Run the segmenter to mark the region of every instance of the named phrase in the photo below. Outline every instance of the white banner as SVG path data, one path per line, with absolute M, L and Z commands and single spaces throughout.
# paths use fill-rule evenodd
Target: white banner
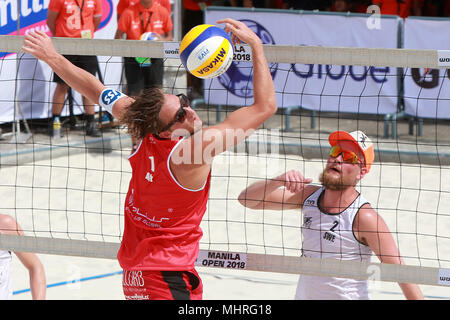
M 404 82 L 405 112 L 411 115 L 424 118 L 445 119 L 450 119 L 450 76 L 447 69 L 419 69 L 415 68 L 406 70 L 406 76 Z M 449 56 L 445 54 L 450 48 L 450 34 L 446 31 L 450 29 L 450 21 L 432 19 L 428 20 L 420 18 L 408 18 L 405 20 L 404 39 L 404 48 L 411 49 L 425 49 L 442 50 L 438 56 L 438 62 L 443 65 Z
M 300 106 L 309 109 L 323 111 L 377 114 L 397 112 L 397 90 L 396 68 L 386 67 L 374 67 L 285 64 L 270 63 L 271 70 L 275 85 L 279 107 Z M 396 48 L 398 44 L 397 39 L 399 20 L 391 17 L 381 18 L 378 24 L 368 24 L 368 17 L 324 14 L 304 14 L 280 12 L 263 12 L 206 10 L 205 23 L 216 24 L 217 20 L 227 17 L 242 21 L 260 36 L 265 44 L 353 47 Z M 225 75 L 205 82 L 205 97 L 208 102 L 214 104 L 249 105 L 253 102 L 253 91 L 250 77 L 251 63 L 243 62 L 234 62 Z

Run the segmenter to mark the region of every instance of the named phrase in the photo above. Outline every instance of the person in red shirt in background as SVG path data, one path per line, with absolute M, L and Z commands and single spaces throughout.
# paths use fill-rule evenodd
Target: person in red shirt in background
M 211 179 L 211 168 L 214 157 L 235 146 L 247 138 L 277 111 L 275 89 L 261 39 L 243 23 L 232 19 L 225 19 L 216 22 L 225 24 L 225 31 L 233 34 L 231 38 L 249 45 L 252 51 L 254 101 L 252 105 L 238 109 L 229 114 L 224 121 L 213 126 L 203 126 L 202 121 L 185 96 L 164 93 L 160 88 L 145 89 L 138 97 L 129 97 L 118 91 L 104 86 L 98 79 L 72 64 L 55 50 L 50 38 L 41 31 L 31 32 L 26 35 L 22 49 L 48 64 L 57 73 L 73 87 L 94 100 L 98 100 L 101 106 L 128 127 L 128 132 L 141 141 L 137 151 L 129 157 L 132 174 L 125 202 L 125 227 L 117 259 L 123 269 L 123 290 L 127 299 L 178 299 L 187 300 L 202 299 L 203 291 L 202 281 L 195 268 L 195 262 L 198 256 L 202 230 L 200 225 L 206 210 Z
M 101 20 L 102 12 L 101 0 L 50 0 L 47 15 L 47 24 L 53 36 L 58 37 L 83 38 L 93 38 Z M 52 100 L 52 120 L 49 127 L 50 135 L 53 136 L 53 122 L 56 117 L 60 117 L 64 105 L 65 99 L 69 86 L 55 73 L 53 81 L 57 83 Z M 99 137 L 100 133 L 97 126 L 94 121 L 95 111 L 94 104 L 87 98 L 83 96 L 82 100 L 84 105 L 86 121 L 86 135 L 95 137 Z M 95 75 L 98 68 L 97 56 L 87 56 L 67 55 L 66 58 L 77 66 Z
M 173 38 L 173 24 L 169 12 L 155 0 L 138 0 L 135 4 L 124 9 L 118 21 L 118 28 L 115 35 L 115 39 L 122 39 L 126 34 L 126 39 L 131 40 L 139 40 L 141 35 L 146 32 L 151 32 L 156 33 L 161 41 L 171 41 Z M 164 71 L 164 62 L 162 58 L 152 58 L 149 65 L 145 65 L 138 63 L 134 57 L 124 57 L 124 62 L 125 76 L 127 80 L 127 88 L 126 93 L 130 96 L 136 96 L 144 89 L 154 87 L 162 88 Z M 132 154 L 137 146 L 137 142 L 132 137 Z
M 397 15 L 403 18 L 405 18 L 411 15 L 412 4 L 413 0 L 375 0 L 371 2 L 374 5 L 378 5 L 380 8 L 380 12 L 381 14 L 392 15 Z

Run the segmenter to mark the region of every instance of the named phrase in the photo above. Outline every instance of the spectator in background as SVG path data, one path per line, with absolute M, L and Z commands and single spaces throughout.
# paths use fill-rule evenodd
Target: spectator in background
M 330 11 L 332 5 L 331 0 L 283 0 L 283 9 L 305 10 L 313 10 L 326 11 Z
M 83 38 L 92 38 L 100 23 L 102 14 L 101 0 L 84 0 L 79 3 L 75 0 L 50 0 L 47 15 L 47 24 L 53 36 L 58 37 Z M 52 120 L 49 127 L 49 133 L 53 137 L 53 122 L 56 117 L 60 117 L 64 106 L 65 99 L 69 86 L 55 73 L 53 81 L 57 83 L 52 100 Z M 82 100 L 84 106 L 86 121 L 86 135 L 95 137 L 99 137 L 100 133 L 94 120 L 95 114 L 95 108 L 93 103 L 83 96 Z M 96 56 L 88 56 L 66 55 L 65 57 L 75 65 L 95 75 L 98 69 L 98 62 Z
M 156 33 L 161 41 L 171 41 L 173 38 L 173 24 L 169 13 L 167 9 L 154 0 L 139 0 L 137 3 L 129 7 L 125 8 L 118 22 L 118 28 L 115 35 L 115 39 L 122 39 L 125 34 L 127 40 L 139 40 L 141 35 L 146 32 L 151 32 Z M 164 62 L 162 58 L 152 58 L 149 65 L 142 65 L 138 63 L 134 57 L 124 57 L 125 76 L 127 80 L 127 87 L 126 94 L 129 96 L 136 96 L 144 89 L 155 87 L 162 88 L 164 71 Z M 132 143 L 132 153 L 134 153 L 137 143 L 133 138 Z
M 421 16 L 442 17 L 450 17 L 450 0 L 413 0 L 412 7 L 412 14 L 416 16 Z
M 331 147 L 326 166 L 319 178 L 322 187 L 311 184 L 312 178 L 305 178 L 300 171 L 291 170 L 275 178 L 255 182 L 242 191 L 237 200 L 244 206 L 254 210 L 280 210 L 301 209 L 304 223 L 301 229 L 302 239 L 302 256 L 307 258 L 364 261 L 370 261 L 374 252 L 382 263 L 403 264 L 398 247 L 387 225 L 379 214 L 356 188 L 360 182 L 370 171 L 375 155 L 373 143 L 362 131 L 347 132 L 343 131 L 334 131 L 328 138 Z M 307 275 L 300 275 L 298 283 L 295 299 L 306 300 L 369 300 L 368 280 L 363 280 Z M 418 284 L 399 283 L 404 295 L 408 299 L 424 299 L 423 295 Z
M 24 266 L 28 270 L 29 276 L 31 296 L 33 300 L 42 300 L 46 298 L 46 280 L 44 268 L 40 260 L 34 253 L 22 252 L 14 252 Z M 0 250 L 0 300 L 7 300 L 12 299 L 13 292 L 12 281 L 12 256 L 10 251 Z M 8 215 L 0 214 L 0 234 L 16 235 L 23 236 L 23 231 L 15 219 Z
M 182 36 L 186 35 L 192 28 L 200 24 L 204 24 L 204 13 L 203 11 L 206 7 L 211 5 L 211 1 L 186 0 L 182 0 L 184 9 L 182 24 Z M 203 97 L 203 81 L 187 72 L 187 95 L 191 101 L 192 100 Z
M 118 253 L 118 260 L 124 271 L 122 288 L 127 299 L 171 299 L 186 300 L 203 299 L 203 284 L 195 268 L 202 232 L 200 224 L 207 207 L 213 158 L 244 140 L 277 111 L 274 85 L 263 49 L 262 41 L 244 23 L 230 19 L 216 21 L 225 24 L 225 32 L 232 32 L 232 39 L 247 43 L 252 50 L 254 104 L 235 110 L 223 122 L 212 127 L 203 127 L 201 120 L 184 95 L 165 94 L 162 90 L 155 88 L 148 89 L 136 98 L 129 97 L 115 90 L 106 87 L 90 74 L 76 67 L 55 51 L 51 40 L 45 33 L 38 31 L 28 33 L 25 38 L 23 50 L 48 64 L 56 72 L 73 86 L 101 104 L 127 127 L 129 132 L 141 141 L 138 151 L 129 158 L 133 174 L 125 203 L 125 226 L 121 247 Z M 102 94 L 117 94 L 112 100 L 101 99 Z M 230 140 L 229 132 L 246 132 Z M 194 158 L 194 153 L 203 155 Z M 210 140 L 212 132 L 215 141 Z M 184 157 L 180 163 L 180 153 Z

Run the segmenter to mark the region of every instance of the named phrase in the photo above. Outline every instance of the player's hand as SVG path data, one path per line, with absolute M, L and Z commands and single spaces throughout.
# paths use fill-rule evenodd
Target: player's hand
M 244 42 L 253 47 L 253 46 L 258 45 L 262 45 L 261 39 L 246 25 L 242 22 L 229 18 L 220 20 L 216 23 L 225 23 L 225 27 L 224 29 L 227 33 L 231 32 L 231 38 L 234 44 Z
M 37 30 L 26 34 L 22 50 L 25 52 L 31 54 L 38 59 L 43 60 L 41 61 L 47 62 L 54 58 L 57 53 L 53 45 L 51 38 L 45 33 L 41 31 Z
M 280 186 L 284 186 L 287 190 L 293 193 L 297 193 L 303 190 L 305 186 L 313 181 L 311 178 L 305 178 L 299 171 L 295 170 L 291 170 L 287 172 L 273 179 L 273 180 L 277 181 L 280 185 Z

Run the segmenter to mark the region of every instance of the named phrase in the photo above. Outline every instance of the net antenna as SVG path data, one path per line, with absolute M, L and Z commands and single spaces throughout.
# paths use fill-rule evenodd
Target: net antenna
M 33 171 L 36 167 L 40 178 L 48 170 L 51 174 L 74 170 L 73 175 L 84 175 L 85 185 L 73 186 L 70 180 L 72 176 L 66 173 L 66 182 L 50 192 L 62 192 L 63 196 L 58 198 L 56 204 L 66 201 L 68 208 L 61 209 L 53 207 L 51 196 L 46 204 L 36 199 L 22 210 L 33 211 L 29 220 L 30 229 L 24 230 L 27 236 L 0 235 L 0 248 L 8 250 L 115 259 L 122 233 L 108 230 L 123 219 L 123 204 L 130 172 L 125 154 L 129 156 L 129 149 L 123 150 L 123 141 L 130 141 L 124 133 L 108 141 L 118 141 L 117 148 L 103 154 L 104 160 L 89 163 L 88 152 L 79 145 L 69 145 L 58 149 L 70 155 L 70 161 L 48 165 L 33 158 L 26 163 L 12 163 L 11 169 L 22 170 L 32 161 Z M 411 258 L 418 260 L 419 265 L 391 265 L 365 262 L 307 258 L 301 258 L 297 252 L 293 256 L 271 252 L 293 253 L 299 248 L 281 247 L 271 251 L 271 236 L 263 234 L 262 244 L 251 243 L 258 232 L 264 233 L 265 229 L 278 228 L 276 224 L 266 223 L 267 215 L 259 222 L 257 217 L 248 215 L 238 217 L 233 210 L 224 210 L 223 203 L 236 202 L 234 192 L 226 195 L 215 194 L 210 197 L 211 204 L 217 205 L 218 210 L 211 210 L 207 222 L 218 226 L 203 228 L 205 234 L 197 262 L 198 266 L 221 267 L 230 267 L 235 269 L 342 277 L 368 280 L 376 274 L 375 280 L 449 286 L 449 269 L 443 269 L 450 261 L 450 257 L 442 255 L 438 258 L 419 255 Z M 328 47 L 263 45 L 268 61 L 291 64 L 314 64 L 352 66 L 387 66 L 399 68 L 439 68 L 437 50 L 379 49 Z M 177 46 L 177 42 L 161 42 L 122 40 L 54 38 L 54 46 L 62 54 L 94 55 L 111 57 L 150 56 L 156 58 L 166 58 L 164 48 Z M 23 36 L 0 36 L 0 52 L 20 52 L 23 42 Z M 34 180 L 32 187 L 18 185 L 17 181 L 12 187 L 4 183 L 0 187 L 28 189 L 33 192 L 46 191 L 50 181 L 35 185 Z M 229 172 L 243 167 L 229 164 L 224 175 L 214 177 L 218 179 L 228 179 L 223 185 L 233 186 Z M 224 242 L 215 241 L 213 231 L 225 226 L 230 229 Z M 88 193 L 94 193 L 97 198 L 105 198 L 98 209 L 83 198 Z M 280 153 L 286 149 L 295 147 L 287 133 L 280 145 Z M 185 73 L 177 59 L 167 59 L 168 64 L 176 64 L 176 71 L 180 76 Z M 300 154 L 310 146 L 293 136 L 292 141 L 301 143 L 295 153 Z M 117 191 L 105 183 L 118 180 L 126 187 Z M 118 204 L 113 204 L 115 212 L 108 212 L 109 196 L 115 196 Z M 232 175 L 239 182 L 248 182 L 250 174 Z M 242 228 L 249 239 L 233 241 L 232 235 L 242 235 Z M 74 160 L 73 151 L 84 151 L 79 160 L 83 167 Z M 440 232 L 433 239 L 448 241 L 449 237 Z M 8 207 L 4 203 L 2 211 L 6 208 L 19 212 L 22 208 L 15 208 L 17 202 Z M 54 227 L 56 218 L 65 219 L 62 227 Z M 438 163 L 438 170 L 443 176 L 446 172 L 443 163 Z M 400 170 L 427 169 L 420 166 L 408 166 Z M 49 221 L 30 221 L 43 214 Z M 221 159 L 225 161 L 235 157 L 231 151 Z M 300 242 L 300 225 L 293 231 Z M 98 189 L 92 190 L 91 183 L 102 182 Z M 114 160 L 125 158 L 124 162 L 113 167 Z M 44 222 L 53 229 L 47 230 L 39 229 Z M 282 214 L 283 219 L 290 219 L 295 213 Z M 99 234 L 89 230 L 98 226 L 102 229 Z M 392 193 L 395 188 L 386 185 L 385 192 Z M 448 214 L 438 213 L 440 219 L 447 219 Z M 421 265 L 429 259 L 434 266 Z M 440 196 L 441 190 L 421 190 L 434 192 Z M 409 186 L 399 186 L 407 191 L 414 188 Z M 69 209 L 81 203 L 82 209 Z M 321 149 L 315 159 L 325 154 Z M 410 234 L 418 239 L 420 234 L 416 232 Z M 402 153 L 401 147 L 397 141 L 398 153 Z M 314 144 L 321 143 L 320 139 L 315 139 Z M 18 176 L 14 170 L 10 176 Z M 395 208 L 391 210 L 395 213 L 399 210 Z M 229 220 L 221 220 L 225 215 Z M 396 236 L 403 235 L 400 230 Z M 292 227 L 287 226 L 286 233 Z M 1 158 L 3 167 L 5 159 Z M 444 189 L 441 193 L 446 196 Z M 267 165 L 265 169 L 272 169 Z

